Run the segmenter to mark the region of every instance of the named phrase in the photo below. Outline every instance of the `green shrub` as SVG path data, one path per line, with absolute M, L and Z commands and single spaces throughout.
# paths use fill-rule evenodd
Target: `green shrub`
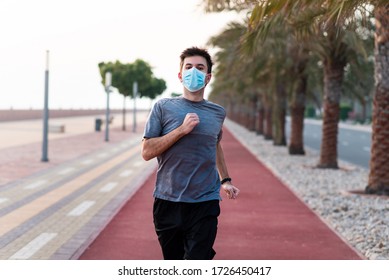
M 310 118 L 315 118 L 316 116 L 316 111 L 314 107 L 312 106 L 307 106 L 305 112 L 305 117 Z
M 340 107 L 340 120 L 344 121 L 348 119 L 349 113 L 350 112 L 352 111 L 352 107 L 350 105 L 346 104 L 341 104 Z

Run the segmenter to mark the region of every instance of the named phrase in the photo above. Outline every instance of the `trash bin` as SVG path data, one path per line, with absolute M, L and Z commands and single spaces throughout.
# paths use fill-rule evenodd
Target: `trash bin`
M 101 131 L 102 121 L 102 119 L 98 118 L 96 119 L 95 120 L 95 131 Z

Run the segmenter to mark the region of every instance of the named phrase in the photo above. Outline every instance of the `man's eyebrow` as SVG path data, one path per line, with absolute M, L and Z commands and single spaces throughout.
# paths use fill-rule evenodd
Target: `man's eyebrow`
M 199 64 L 195 64 L 195 66 L 204 66 L 205 68 L 205 64 L 201 63 L 197 63 Z M 193 64 L 188 62 L 188 63 L 185 64 L 185 66 L 192 66 Z

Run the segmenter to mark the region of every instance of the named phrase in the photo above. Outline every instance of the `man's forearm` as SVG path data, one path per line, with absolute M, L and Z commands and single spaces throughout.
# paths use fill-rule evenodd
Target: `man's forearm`
M 222 180 L 223 179 L 229 177 L 228 170 L 225 161 L 224 157 L 224 153 L 220 143 L 217 144 L 216 159 L 217 167 L 220 179 Z
M 167 150 L 168 149 L 181 138 L 186 134 L 182 131 L 181 127 L 179 127 L 164 136 L 153 138 L 146 138 L 143 140 L 142 149 L 142 157 L 147 161 L 161 154 Z

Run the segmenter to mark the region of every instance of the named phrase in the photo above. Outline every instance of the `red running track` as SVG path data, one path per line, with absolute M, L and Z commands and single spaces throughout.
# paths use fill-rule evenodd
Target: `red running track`
M 346 260 L 361 259 L 362 257 L 332 230 L 259 161 L 225 128 L 222 143 L 229 172 L 235 185 L 242 191 L 237 201 L 224 198 L 221 204 L 218 233 L 214 248 L 217 253 L 214 259 L 225 260 L 233 259 L 238 260 Z M 81 255 L 80 259 L 103 260 L 148 260 L 163 259 L 154 230 L 152 219 L 152 208 L 153 200 L 152 195 L 155 179 L 153 174 L 120 211 L 85 252 Z

